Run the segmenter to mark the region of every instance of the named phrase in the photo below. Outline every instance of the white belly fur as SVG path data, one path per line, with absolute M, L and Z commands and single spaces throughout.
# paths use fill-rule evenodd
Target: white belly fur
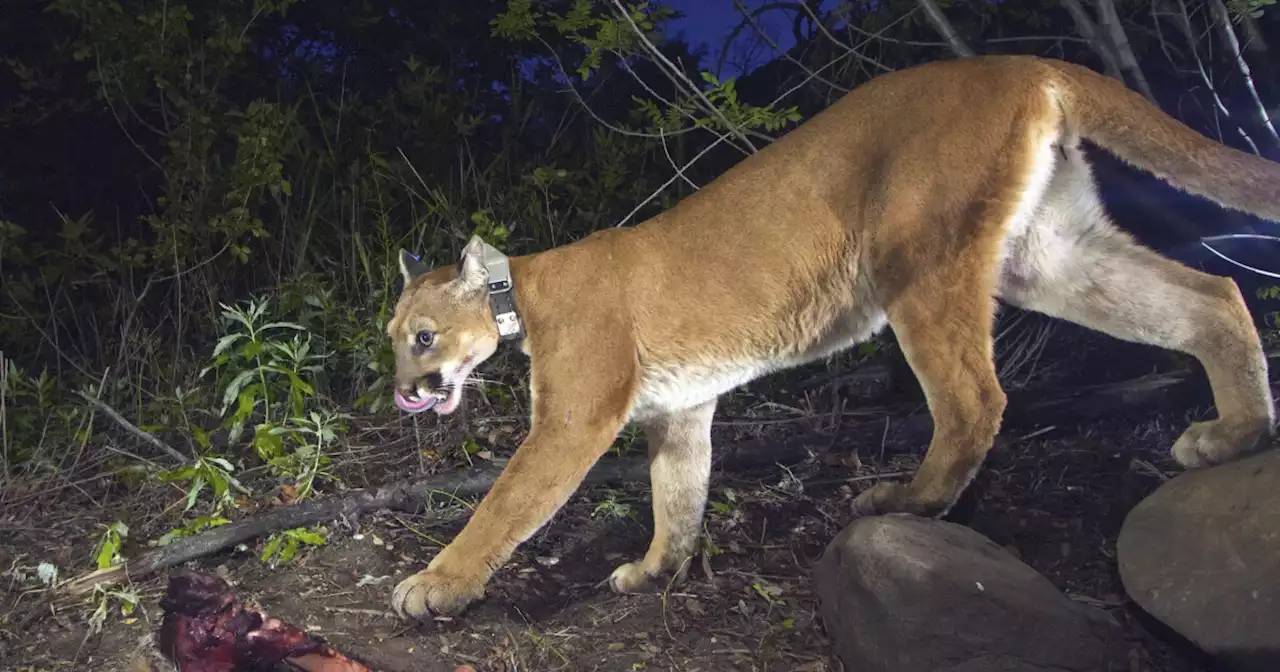
M 641 421 L 649 418 L 696 407 L 751 381 L 774 372 L 799 366 L 837 353 L 871 338 L 888 324 L 882 309 L 871 301 L 869 292 L 860 292 L 862 300 L 856 309 L 837 322 L 828 336 L 798 354 L 771 359 L 761 358 L 732 361 L 673 364 L 653 364 L 644 367 L 642 384 L 631 414 L 631 419 Z

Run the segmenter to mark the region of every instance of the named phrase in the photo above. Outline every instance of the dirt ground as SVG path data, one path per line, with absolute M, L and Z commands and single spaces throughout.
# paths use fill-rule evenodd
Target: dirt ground
M 722 413 L 714 435 L 718 446 L 746 440 L 804 440 L 832 454 L 789 467 L 715 473 L 705 527 L 712 547 L 681 585 L 646 595 L 614 596 L 603 583 L 614 566 L 643 554 L 651 529 L 647 482 L 618 488 L 584 488 L 494 576 L 485 599 L 462 616 L 412 626 L 399 621 L 388 610 L 390 591 L 401 578 L 418 569 L 463 526 L 464 516 L 433 528 L 411 513 L 379 512 L 349 524 L 337 520 L 326 527 L 328 541 L 273 569 L 258 560 L 262 539 L 187 565 L 227 576 L 241 594 L 272 614 L 303 626 L 381 670 L 452 670 L 464 663 L 481 670 L 839 670 L 819 618 L 809 568 L 847 520 L 851 497 L 878 479 L 910 476 L 929 434 L 895 416 L 840 421 L 747 421 L 735 419 L 751 409 L 776 409 L 745 393 Z M 1125 598 L 1115 568 L 1115 538 L 1130 507 L 1178 470 L 1167 450 L 1187 422 L 1206 412 L 1196 409 L 1110 418 L 1107 422 L 1002 435 L 982 474 L 951 516 L 1003 544 L 1072 597 L 1113 613 L 1131 637 L 1131 671 L 1205 672 L 1211 669 L 1167 632 L 1141 617 Z M 89 602 L 40 606 L 38 592 L 18 590 L 12 569 L 54 561 L 67 578 L 92 568 L 91 548 L 103 525 L 120 518 L 131 525 L 129 554 L 141 552 L 136 540 L 154 539 L 175 524 L 184 493 L 151 485 L 141 493 L 90 481 L 0 511 L 0 559 L 9 591 L 0 610 L 0 665 L 5 670 L 120 670 L 126 657 L 145 645 L 162 617 L 157 602 L 166 584 L 163 573 L 135 582 L 142 608 L 127 619 L 112 613 L 99 636 L 85 636 Z M 447 425 L 433 419 L 354 431 L 335 467 L 348 487 L 374 485 L 449 466 L 435 452 L 414 449 L 483 434 L 496 423 L 478 407 Z M 524 431 L 521 418 L 498 418 L 510 432 L 491 432 L 494 455 L 509 454 Z

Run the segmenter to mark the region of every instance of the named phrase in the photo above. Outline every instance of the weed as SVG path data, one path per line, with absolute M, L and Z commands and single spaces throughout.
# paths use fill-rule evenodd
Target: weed
M 302 545 L 321 545 L 325 543 L 325 538 L 319 531 L 298 527 L 275 533 L 268 538 L 260 557 L 261 561 L 268 563 L 273 568 L 282 563 L 288 563 L 293 559 Z

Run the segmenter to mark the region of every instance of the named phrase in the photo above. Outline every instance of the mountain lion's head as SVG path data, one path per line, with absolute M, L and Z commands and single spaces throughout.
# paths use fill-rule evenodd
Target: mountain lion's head
M 463 386 L 473 369 L 492 355 L 498 347 L 499 338 L 488 296 L 488 271 L 484 263 L 485 243 L 474 235 L 465 248 L 457 266 L 430 269 L 415 256 L 401 249 L 400 266 L 405 285 L 387 329 L 395 354 L 395 402 L 404 412 L 417 413 L 431 409 L 442 416 L 456 411 L 461 400 Z

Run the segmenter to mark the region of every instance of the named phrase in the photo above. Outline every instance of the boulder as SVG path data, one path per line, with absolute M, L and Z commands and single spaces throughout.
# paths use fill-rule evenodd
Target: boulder
M 815 565 L 814 577 L 824 624 L 845 669 L 861 672 L 1100 672 L 1128 670 L 1128 645 L 1118 624 L 1106 613 L 1067 598 L 1044 577 L 992 541 L 967 527 L 948 522 L 903 515 L 858 518 L 836 536 Z
M 1124 521 L 1117 543 L 1119 574 L 1127 593 L 1142 609 L 1236 671 L 1280 671 L 1280 450 L 1268 450 L 1226 464 L 1182 473 L 1159 487 L 1131 510 Z

